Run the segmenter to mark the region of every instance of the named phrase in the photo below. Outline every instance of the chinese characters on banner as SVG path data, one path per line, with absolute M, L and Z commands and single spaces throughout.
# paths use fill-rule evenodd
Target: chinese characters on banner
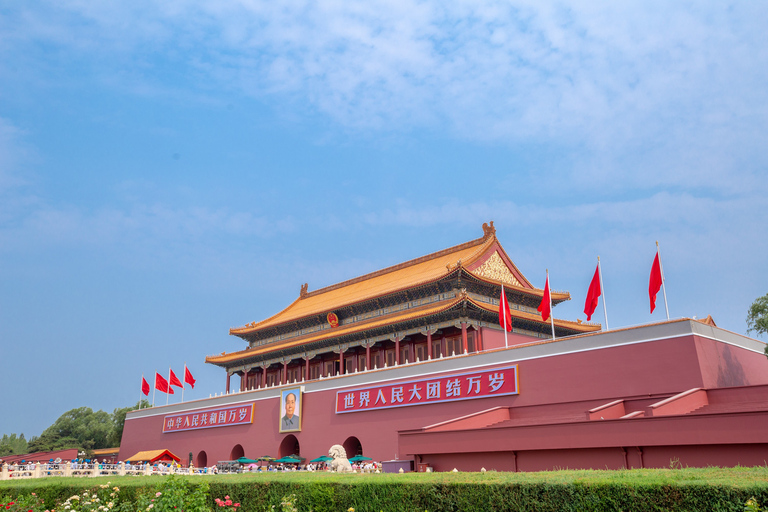
M 348 390 L 338 391 L 336 399 L 336 413 L 343 413 L 453 401 L 518 394 L 518 384 L 517 365 L 495 369 L 419 380 L 401 383 Z
M 230 406 L 196 412 L 192 412 L 175 415 L 164 416 L 163 429 L 164 433 L 198 429 L 239 425 L 253 423 L 254 403 L 244 405 Z

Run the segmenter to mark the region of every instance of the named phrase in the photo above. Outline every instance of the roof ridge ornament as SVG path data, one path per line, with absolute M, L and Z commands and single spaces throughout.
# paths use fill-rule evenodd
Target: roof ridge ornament
M 490 237 L 495 235 L 496 231 L 493 221 L 490 221 L 490 224 L 486 223 L 483 223 L 482 227 L 484 234 L 483 238 L 486 239 L 490 238 Z
M 305 284 L 301 285 L 300 292 L 300 298 L 305 298 L 308 294 L 308 283 L 303 283 Z

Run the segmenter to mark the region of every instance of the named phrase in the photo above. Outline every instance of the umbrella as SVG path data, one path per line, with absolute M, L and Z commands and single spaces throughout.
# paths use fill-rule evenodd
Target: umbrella
M 236 461 L 241 464 L 247 464 L 256 463 L 259 461 L 251 459 L 245 457 L 244 456 L 239 458 Z
M 372 461 L 372 458 L 361 455 L 357 455 L 348 459 L 351 462 Z
M 324 455 L 310 461 L 312 463 L 328 462 L 334 460 L 332 459 L 334 458 Z
M 297 463 L 302 462 L 298 459 L 297 459 L 290 457 L 283 457 L 283 458 L 275 460 L 272 462 L 281 463 Z
M 274 461 L 275 459 L 273 457 L 269 456 L 263 456 L 258 458 L 258 461 Z

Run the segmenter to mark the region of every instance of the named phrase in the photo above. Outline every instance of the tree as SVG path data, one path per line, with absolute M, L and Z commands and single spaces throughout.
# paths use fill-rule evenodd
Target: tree
M 768 334 L 768 293 L 766 295 L 755 300 L 748 310 L 747 323 L 748 328 L 746 333 L 754 332 L 759 335 Z M 768 358 L 768 345 L 763 350 Z
M 5 433 L 0 440 L 0 457 L 9 455 L 22 454 L 28 453 L 28 444 L 23 433 L 18 436 L 13 432 L 10 436 Z
M 121 443 L 122 435 L 127 412 L 141 408 L 148 408 L 150 405 L 147 400 L 142 400 L 133 406 L 114 409 L 112 416 L 113 429 L 110 435 L 109 444 L 113 447 L 118 447 Z
M 82 450 L 90 450 L 109 447 L 108 442 L 112 429 L 112 419 L 110 414 L 100 410 L 96 412 L 87 407 L 81 407 L 67 412 L 58 418 L 54 424 L 49 427 L 38 437 L 33 437 L 29 443 L 29 449 L 35 451 L 48 451 L 75 448 Z
M 759 335 L 764 334 L 768 334 L 768 293 L 766 295 L 755 300 L 749 309 L 747 319 L 748 333 L 755 332 Z
M 112 415 L 100 410 L 95 412 L 87 407 L 76 408 L 66 412 L 57 419 L 55 423 L 42 432 L 41 436 L 33 436 L 28 443 L 24 438 L 23 433 L 18 439 L 14 433 L 10 436 L 5 435 L 0 441 L 0 455 L 18 454 L 60 450 L 74 448 L 80 451 L 88 451 L 96 449 L 116 447 L 120 445 L 127 412 L 140 408 L 147 408 L 151 404 L 146 400 L 142 400 L 133 406 L 115 409 Z

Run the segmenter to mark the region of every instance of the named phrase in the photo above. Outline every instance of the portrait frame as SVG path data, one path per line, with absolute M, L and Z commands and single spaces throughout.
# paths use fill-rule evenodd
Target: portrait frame
M 292 432 L 301 432 L 302 407 L 303 401 L 303 387 L 295 387 L 291 388 L 283 389 L 280 394 L 280 401 L 278 421 L 279 433 Z M 291 418 L 288 417 L 287 407 L 290 407 L 290 404 L 287 405 L 289 395 L 293 395 L 293 414 Z

